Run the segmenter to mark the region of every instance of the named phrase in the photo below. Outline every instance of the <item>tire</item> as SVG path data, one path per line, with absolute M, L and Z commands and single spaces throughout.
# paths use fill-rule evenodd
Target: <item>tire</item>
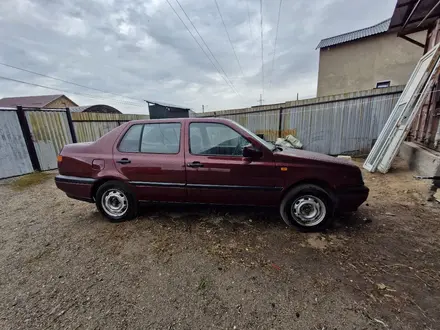
M 292 188 L 284 197 L 280 205 L 280 214 L 285 223 L 291 227 L 295 226 L 302 231 L 321 231 L 327 228 L 331 224 L 334 207 L 334 202 L 330 195 L 325 189 L 313 184 L 304 184 Z
M 95 199 L 98 210 L 111 222 L 120 222 L 132 219 L 136 217 L 138 209 L 138 204 L 135 195 L 127 185 L 119 181 L 107 181 L 98 188 Z

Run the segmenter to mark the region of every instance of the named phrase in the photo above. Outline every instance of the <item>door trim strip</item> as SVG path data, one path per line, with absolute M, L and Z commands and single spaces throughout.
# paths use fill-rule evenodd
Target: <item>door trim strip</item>
M 129 181 L 129 183 L 138 186 L 150 186 L 169 187 L 184 187 L 187 185 L 184 183 L 177 183 L 159 182 L 153 182 L 135 181 Z
M 174 188 L 178 187 L 179 188 L 185 187 L 189 188 L 208 189 L 220 189 L 243 190 L 257 190 L 276 191 L 280 191 L 284 188 L 280 187 L 260 186 L 252 186 L 230 185 L 222 185 L 200 184 L 190 184 L 180 183 L 158 182 L 131 181 L 128 183 L 138 186 L 164 187 Z
M 81 184 L 92 184 L 97 181 L 96 179 L 92 178 L 81 177 L 71 176 L 62 175 L 58 175 L 55 177 L 55 181 L 58 182 L 74 183 Z
M 201 184 L 187 184 L 188 189 L 189 188 L 195 188 L 216 189 L 222 189 L 243 190 L 261 190 L 276 191 L 280 191 L 284 188 L 280 187 L 262 186 L 251 186 L 231 185 L 221 185 Z

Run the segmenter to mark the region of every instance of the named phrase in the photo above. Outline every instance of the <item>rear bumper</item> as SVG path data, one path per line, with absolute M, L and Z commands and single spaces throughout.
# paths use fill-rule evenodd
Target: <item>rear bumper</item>
M 92 191 L 93 185 L 96 181 L 96 179 L 70 176 L 61 175 L 57 175 L 55 178 L 56 187 L 65 192 L 68 197 L 82 201 L 93 202 Z
M 338 200 L 338 210 L 343 212 L 347 212 L 356 211 L 360 205 L 366 201 L 368 197 L 369 190 L 365 185 L 360 186 L 345 188 L 338 190 L 336 193 Z

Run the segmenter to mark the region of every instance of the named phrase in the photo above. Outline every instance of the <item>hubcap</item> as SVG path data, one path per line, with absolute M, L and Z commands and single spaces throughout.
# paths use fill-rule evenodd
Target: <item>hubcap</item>
M 319 198 L 315 196 L 309 195 L 305 195 L 296 199 L 293 203 L 291 207 L 291 214 L 294 220 L 301 225 L 306 226 L 314 226 L 318 224 L 325 218 L 326 214 L 326 207 L 323 201 Z
M 106 191 L 103 195 L 101 200 L 101 204 L 105 212 L 111 216 L 116 217 L 123 216 L 127 212 L 128 206 L 128 201 L 126 195 L 121 190 L 117 189 L 111 189 Z

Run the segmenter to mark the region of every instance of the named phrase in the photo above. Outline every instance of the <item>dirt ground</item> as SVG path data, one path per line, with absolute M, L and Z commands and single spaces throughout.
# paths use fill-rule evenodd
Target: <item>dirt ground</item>
M 365 182 L 371 189 L 369 200 L 353 215 L 336 219 L 334 227 L 326 232 L 306 234 L 287 228 L 274 210 L 250 208 L 220 208 L 193 206 L 153 206 L 144 208 L 139 219 L 113 225 L 102 218 L 92 204 L 71 200 L 56 188 L 51 175 L 42 178 L 43 183 L 24 185 L 10 179 L 0 184 L 0 329 L 7 329 L 324 329 L 440 329 L 440 206 L 434 202 L 428 202 L 428 183 L 414 180 L 403 162 L 398 161 L 388 175 L 364 173 Z

